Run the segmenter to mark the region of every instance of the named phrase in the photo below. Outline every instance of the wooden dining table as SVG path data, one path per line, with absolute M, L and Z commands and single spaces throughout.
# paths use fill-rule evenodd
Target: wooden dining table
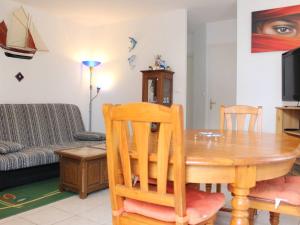
M 255 186 L 257 181 L 266 180 L 283 176 L 289 173 L 297 157 L 300 157 L 300 139 L 295 137 L 284 134 L 261 133 L 237 131 L 207 130 L 185 130 L 184 144 L 186 156 L 186 183 L 216 183 L 231 184 L 231 190 L 233 195 L 232 204 L 232 212 L 231 225 L 249 225 L 248 215 L 249 203 L 248 196 L 251 188 Z M 149 158 L 153 163 L 153 169 L 149 168 L 149 176 L 156 177 L 155 160 L 154 152 Z M 175 172 L 170 166 L 169 179 L 171 180 Z

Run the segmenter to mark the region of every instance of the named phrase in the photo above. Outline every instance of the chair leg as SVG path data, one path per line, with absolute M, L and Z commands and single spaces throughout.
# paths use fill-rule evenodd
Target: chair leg
M 221 184 L 217 184 L 216 188 L 216 192 L 219 193 L 221 193 Z
M 212 184 L 206 184 L 206 192 L 207 192 L 211 193 L 212 189 Z
M 270 221 L 271 225 L 279 225 L 280 219 L 280 214 L 279 213 L 271 212 L 270 213 Z
M 251 208 L 249 210 L 249 225 L 254 225 L 254 219 L 256 212 L 256 210 Z

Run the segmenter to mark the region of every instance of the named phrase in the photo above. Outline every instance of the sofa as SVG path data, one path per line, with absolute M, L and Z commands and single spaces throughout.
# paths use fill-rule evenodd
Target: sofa
M 80 110 L 76 105 L 68 104 L 0 104 L 0 143 L 11 145 L 11 143 L 18 147 L 21 146 L 20 150 L 0 153 L 0 190 L 7 188 L 57 176 L 59 175 L 58 157 L 54 152 L 54 150 L 78 147 L 93 146 L 100 143 L 100 139 L 87 138 L 79 140 L 75 138 L 80 134 L 86 134 Z

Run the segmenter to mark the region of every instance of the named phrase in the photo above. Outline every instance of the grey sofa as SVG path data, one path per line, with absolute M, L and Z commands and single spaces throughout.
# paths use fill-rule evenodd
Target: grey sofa
M 78 141 L 73 137 L 76 133 L 85 131 L 80 111 L 77 106 L 69 104 L 0 104 L 0 141 L 5 141 L 14 142 L 22 144 L 25 148 L 17 152 L 4 154 L 0 154 L 0 189 L 18 185 L 51 177 L 58 175 L 58 158 L 54 151 L 58 149 L 76 147 L 91 146 L 99 144 L 99 141 Z

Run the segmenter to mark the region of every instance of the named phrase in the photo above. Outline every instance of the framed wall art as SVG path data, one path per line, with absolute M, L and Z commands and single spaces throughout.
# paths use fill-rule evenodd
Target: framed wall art
M 300 47 L 300 5 L 294 5 L 296 6 L 283 7 L 260 11 L 256 11 L 252 13 L 252 53 L 263 52 L 281 51 L 285 51 Z

